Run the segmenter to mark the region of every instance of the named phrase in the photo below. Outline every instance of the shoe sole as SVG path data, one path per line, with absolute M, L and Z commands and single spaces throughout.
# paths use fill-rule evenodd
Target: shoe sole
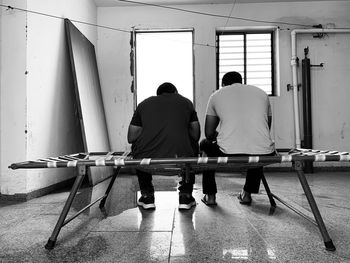
M 252 202 L 252 200 L 246 201 L 243 200 L 240 194 L 237 196 L 237 197 L 239 201 L 240 204 L 250 206 Z
M 137 202 L 138 206 L 144 207 L 143 208 L 143 209 L 148 210 L 152 210 L 156 208 L 155 204 L 146 204 L 142 202 L 137 201 L 139 202 Z
M 179 204 L 179 210 L 188 210 L 192 208 L 194 206 L 196 206 L 196 202 L 194 201 L 188 204 Z

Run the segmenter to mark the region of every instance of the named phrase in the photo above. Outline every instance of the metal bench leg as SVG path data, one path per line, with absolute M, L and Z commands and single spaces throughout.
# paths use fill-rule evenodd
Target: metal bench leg
M 303 171 L 303 165 L 301 161 L 297 161 L 294 163 L 294 167 L 298 175 L 299 180 L 301 184 L 308 201 L 316 221 L 319 229 L 322 235 L 326 249 L 327 250 L 331 251 L 335 251 L 336 249 L 328 233 L 325 225 L 314 198 Z
M 267 194 L 271 205 L 272 207 L 276 207 L 276 203 L 274 199 L 273 198 L 273 194 L 271 192 L 266 179 L 264 175 L 263 175 L 261 179 L 265 188 Z
M 99 207 L 100 209 L 104 208 L 105 204 L 105 203 L 110 192 L 118 175 L 121 168 L 122 167 L 117 167 L 116 171 L 115 171 L 111 180 L 108 186 L 104 196 L 100 203 Z
M 54 229 L 46 245 L 45 246 L 46 249 L 50 250 L 54 248 L 57 238 L 58 235 L 65 222 L 65 219 L 69 211 L 76 194 L 82 183 L 85 175 L 86 173 L 86 167 L 81 165 L 80 164 L 77 168 L 78 170 L 78 174 L 75 181 L 73 185 L 70 193 L 61 213 Z

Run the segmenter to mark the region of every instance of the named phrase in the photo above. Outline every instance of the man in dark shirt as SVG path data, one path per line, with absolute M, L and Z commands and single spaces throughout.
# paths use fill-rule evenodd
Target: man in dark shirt
M 177 93 L 176 87 L 170 83 L 164 83 L 157 88 L 157 96 L 149 97 L 139 104 L 135 111 L 128 129 L 128 142 L 132 144 L 132 153 L 134 158 L 166 158 L 189 157 L 198 155 L 198 141 L 200 137 L 200 126 L 198 120 L 197 114 L 191 101 Z M 142 195 L 138 201 L 138 205 L 146 209 L 154 209 L 154 187 L 152 183 L 152 174 L 136 168 L 140 189 Z M 196 204 L 195 200 L 192 195 L 194 180 L 194 174 L 190 174 L 190 182 L 181 181 L 179 189 L 179 209 L 189 209 Z

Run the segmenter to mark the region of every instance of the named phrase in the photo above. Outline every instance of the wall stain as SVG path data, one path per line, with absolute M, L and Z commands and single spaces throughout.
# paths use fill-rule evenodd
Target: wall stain
M 341 133 L 340 132 L 341 138 L 342 139 L 344 139 L 345 138 L 344 133 L 345 128 L 346 124 L 345 121 L 342 126 Z

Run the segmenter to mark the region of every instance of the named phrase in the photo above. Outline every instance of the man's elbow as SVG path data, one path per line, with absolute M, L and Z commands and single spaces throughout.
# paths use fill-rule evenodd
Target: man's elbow
M 134 133 L 129 133 L 127 137 L 128 143 L 131 144 L 135 143 L 139 135 L 140 134 Z
M 191 123 L 189 131 L 190 135 L 191 138 L 195 141 L 199 141 L 200 137 L 200 127 L 199 122 L 193 122 L 195 123 Z
M 271 131 L 272 120 L 272 118 L 270 115 L 268 118 L 268 127 Z
M 195 140 L 197 143 L 199 141 L 200 137 L 200 131 L 196 132 L 192 137 L 194 141 Z
M 127 135 L 127 140 L 129 144 L 131 144 L 135 142 L 140 135 L 141 133 L 141 128 L 139 128 L 135 126 L 129 126 L 128 132 Z
M 131 144 L 134 142 L 131 136 L 128 134 L 127 139 L 128 143 Z

